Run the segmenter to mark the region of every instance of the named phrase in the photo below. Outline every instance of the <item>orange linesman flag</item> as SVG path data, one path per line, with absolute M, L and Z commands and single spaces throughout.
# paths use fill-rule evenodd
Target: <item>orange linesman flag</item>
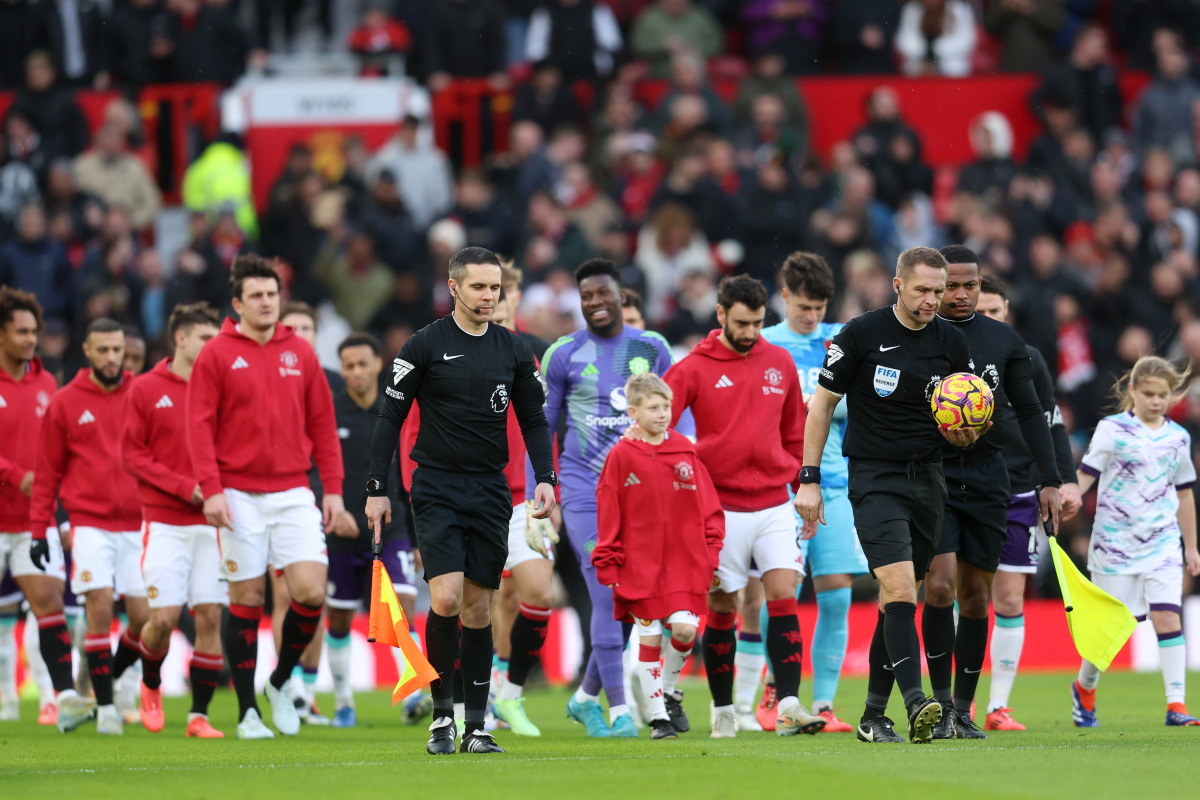
M 409 624 L 398 602 L 391 579 L 381 560 L 374 560 L 373 566 L 368 640 L 399 648 L 403 657 L 404 665 L 400 672 L 399 681 L 392 693 L 393 705 L 397 704 L 407 696 L 428 685 L 439 676 L 428 662 L 410 635 Z

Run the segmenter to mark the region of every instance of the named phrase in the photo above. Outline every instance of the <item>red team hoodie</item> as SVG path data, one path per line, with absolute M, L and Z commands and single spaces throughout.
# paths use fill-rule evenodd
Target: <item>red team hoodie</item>
M 807 416 L 795 363 L 787 351 L 759 337 L 747 355 L 735 353 L 719 341 L 720 330 L 715 330 L 663 376 L 673 392 L 672 427 L 677 424 L 684 410 L 690 406 L 695 419 L 697 452 L 709 470 L 724 510 L 747 513 L 775 507 L 789 501 L 787 487 L 798 488 L 799 470 L 803 461 L 803 433 Z
M 20 381 L 16 381 L 4 370 L 0 368 L 0 533 L 24 533 L 30 530 L 30 499 L 20 492 L 20 486 L 25 474 L 35 469 L 37 461 L 37 443 L 44 416 L 58 388 L 54 377 L 44 369 L 40 360 L 35 358 L 29 363 L 28 370 Z
M 170 370 L 171 359 L 163 359 L 149 372 L 138 377 L 132 382 L 124 408 L 120 453 L 122 468 L 136 478 L 145 521 L 177 525 L 206 525 L 201 506 L 190 503 L 196 482 L 187 448 L 183 444 L 186 440 L 185 412 L 188 383 Z
M 118 466 L 117 457 L 120 447 L 122 408 L 133 380 L 133 373 L 124 370 L 120 384 L 113 391 L 104 391 L 92 380 L 90 368 L 84 368 L 51 401 L 40 432 L 37 464 L 30 514 L 34 538 L 43 538 L 47 528 L 55 525 L 56 501 L 61 500 L 73 526 L 86 526 L 112 532 L 135 532 L 141 529 L 141 508 L 135 479 Z
M 660 446 L 622 439 L 609 451 L 597 485 L 598 541 L 590 557 L 601 585 L 619 584 L 613 591 L 615 618 L 623 621 L 663 619 L 678 611 L 690 611 L 700 617 L 707 613 L 707 598 L 725 535 L 724 515 L 715 488 L 691 441 L 671 429 Z
M 249 493 L 275 493 L 309 485 L 307 473 L 314 460 L 328 493 L 341 493 L 344 471 L 332 396 L 318 358 L 308 343 L 294 334 L 292 328 L 277 323 L 272 339 L 264 346 L 242 334 L 238 324 L 227 317 L 220 333 L 206 344 L 196 362 L 187 389 L 187 442 L 194 473 L 206 499 L 228 487 Z

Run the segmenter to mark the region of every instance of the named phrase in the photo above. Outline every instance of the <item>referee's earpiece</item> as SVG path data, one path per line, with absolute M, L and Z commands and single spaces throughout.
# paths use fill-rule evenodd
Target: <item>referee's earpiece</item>
M 454 300 L 458 302 L 462 302 L 454 289 L 451 289 L 452 296 Z M 482 313 L 482 309 L 477 307 L 472 310 L 477 315 Z

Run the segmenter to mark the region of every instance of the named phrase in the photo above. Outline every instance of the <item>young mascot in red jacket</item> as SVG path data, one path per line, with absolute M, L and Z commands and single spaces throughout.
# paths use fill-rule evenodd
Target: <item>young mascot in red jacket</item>
M 693 646 L 700 615 L 707 612 L 706 599 L 726 533 L 722 508 L 710 476 L 689 439 L 669 429 L 672 393 L 665 381 L 650 372 L 633 375 L 626 384 L 627 413 L 641 431 L 641 440 L 622 439 L 609 452 L 597 486 L 598 542 L 591 556 L 600 583 L 613 589 L 615 618 L 634 623 L 641 644 L 636 672 L 651 711 L 652 739 L 674 738 L 690 728 L 675 684 Z M 665 650 L 665 664 L 660 663 L 663 623 L 671 630 L 671 646 Z

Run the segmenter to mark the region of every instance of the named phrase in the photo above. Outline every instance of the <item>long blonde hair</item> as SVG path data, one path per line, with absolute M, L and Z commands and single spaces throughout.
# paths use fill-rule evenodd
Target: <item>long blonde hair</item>
M 1161 378 L 1166 382 L 1171 394 L 1170 406 L 1175 404 L 1184 395 L 1186 382 L 1190 374 L 1190 367 L 1182 372 L 1164 358 L 1150 355 L 1140 357 L 1132 368 L 1123 375 L 1113 387 L 1118 403 L 1119 412 L 1127 412 L 1133 409 L 1131 390 L 1146 379 Z

